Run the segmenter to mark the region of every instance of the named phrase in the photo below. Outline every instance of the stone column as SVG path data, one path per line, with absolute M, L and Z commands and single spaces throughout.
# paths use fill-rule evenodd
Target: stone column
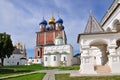
M 96 74 L 96 72 L 94 70 L 94 56 L 90 55 L 89 48 L 90 47 L 84 47 L 86 48 L 82 48 L 81 59 L 80 72 L 82 74 Z
M 120 65 L 120 55 L 118 54 L 117 53 L 115 48 L 116 48 L 115 44 L 114 46 L 110 46 L 108 47 L 109 53 L 109 57 L 108 55 L 109 61 L 109 65 L 111 69 L 111 73 L 120 73 L 120 69 L 119 71 Z

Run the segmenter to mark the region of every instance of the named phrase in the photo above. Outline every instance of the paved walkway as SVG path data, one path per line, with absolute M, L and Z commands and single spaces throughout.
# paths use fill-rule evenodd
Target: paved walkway
M 55 72 L 59 70 L 46 70 L 46 74 L 42 80 L 55 80 Z
M 69 76 L 74 77 L 87 76 L 120 76 L 120 74 L 118 73 L 102 73 L 90 74 L 82 74 L 78 71 L 74 71 L 69 74 L 71 75 Z
M 39 73 L 45 72 L 46 74 L 42 80 L 55 80 L 55 74 L 70 74 L 71 77 L 75 76 L 73 77 L 78 76 L 109 76 L 116 75 L 120 75 L 120 74 L 111 74 L 113 73 L 107 74 L 79 74 L 81 73 L 77 70 L 62 70 L 64 71 L 55 69 L 53 70 L 43 70 L 35 71 L 27 73 L 19 74 L 9 76 L 1 77 L 0 78 L 1 79 L 3 79 L 13 77 L 21 76 L 31 74 L 40 72 Z
M 47 73 L 42 80 L 55 80 L 55 74 L 64 74 L 74 72 L 78 70 L 64 70 L 66 71 L 62 70 L 64 71 L 60 70 L 62 71 L 58 70 L 54 69 L 56 70 L 46 70 L 46 74 Z

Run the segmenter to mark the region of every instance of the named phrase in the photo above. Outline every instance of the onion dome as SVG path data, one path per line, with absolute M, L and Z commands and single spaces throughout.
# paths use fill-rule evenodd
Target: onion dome
M 39 25 L 42 24 L 43 24 L 47 25 L 47 21 L 43 18 L 43 20 L 41 21 Z
M 49 24 L 54 23 L 55 20 L 53 16 L 52 17 L 48 22 Z
M 59 35 L 55 38 L 58 39 L 63 39 L 61 35 Z
M 64 26 L 62 26 L 63 31 L 64 30 Z
M 59 17 L 57 21 L 55 22 L 58 23 L 63 23 L 63 20 Z
M 48 28 L 47 26 L 46 30 L 50 30 L 49 26 Z

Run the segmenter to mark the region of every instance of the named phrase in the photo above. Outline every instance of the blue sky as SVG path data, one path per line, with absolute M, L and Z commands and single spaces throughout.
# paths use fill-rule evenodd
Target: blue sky
M 96 17 L 96 19 L 100 22 L 102 18 L 111 4 L 112 4 L 113 0 L 0 0 L 0 34 L 1 32 L 5 32 L 11 35 L 13 43 L 14 44 L 18 42 L 18 41 L 26 45 L 28 56 L 28 57 L 33 56 L 34 56 L 34 51 L 36 35 L 35 32 L 39 31 L 39 23 L 42 19 L 43 15 L 47 21 L 51 18 L 53 12 L 56 20 L 58 17 L 58 12 L 60 13 L 60 17 L 62 18 L 64 22 L 63 24 L 65 27 L 65 29 L 67 37 L 67 42 L 72 45 L 74 49 L 74 53 L 78 53 L 79 51 L 79 46 L 77 43 L 77 38 L 78 34 L 83 32 L 87 22 L 89 15 L 90 10 L 92 10 L 92 14 Z

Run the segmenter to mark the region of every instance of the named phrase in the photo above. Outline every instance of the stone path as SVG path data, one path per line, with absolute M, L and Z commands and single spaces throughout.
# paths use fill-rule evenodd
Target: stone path
M 61 70 L 46 70 L 46 74 L 47 73 L 42 80 L 55 80 L 55 74 L 65 74 L 70 73 L 76 71 L 78 70 L 69 70 L 63 71 L 65 70 L 61 71 L 63 70 L 59 71 Z
M 55 72 L 58 70 L 46 70 L 46 74 L 42 80 L 55 80 Z
M 105 74 L 79 74 L 81 73 L 77 70 L 62 70 L 64 71 L 55 69 L 53 70 L 45 70 L 35 71 L 27 73 L 19 74 L 9 76 L 1 77 L 0 78 L 1 79 L 3 79 L 13 77 L 21 76 L 34 73 L 38 73 L 39 72 L 40 73 L 45 72 L 46 74 L 42 80 L 55 80 L 55 74 L 70 74 L 71 77 L 80 76 L 109 76 L 116 75 L 120 75 L 120 74 L 111 74 L 113 73 Z

